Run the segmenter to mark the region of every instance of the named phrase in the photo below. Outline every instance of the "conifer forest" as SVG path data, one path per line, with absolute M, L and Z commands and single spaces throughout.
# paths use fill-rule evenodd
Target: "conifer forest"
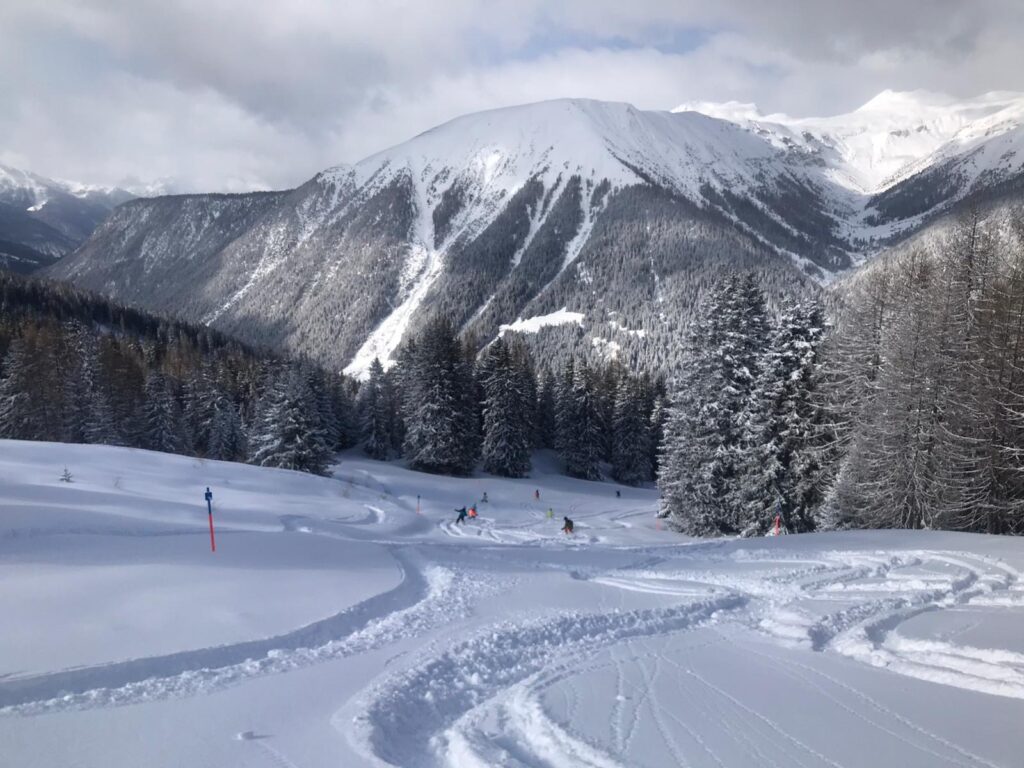
M 156 318 L 66 286 L 9 275 L 2 276 L 0 436 L 17 439 L 112 444 L 324 474 L 335 451 L 359 445 L 374 460 L 403 460 L 411 469 L 463 477 L 477 471 L 513 478 L 529 476 L 534 450 L 554 450 L 568 476 L 636 485 L 655 482 L 662 493 L 661 515 L 675 528 L 692 535 L 763 535 L 777 520 L 789 533 L 840 528 L 925 528 L 1004 533 L 1024 533 L 1024 257 L 1021 226 L 994 228 L 971 208 L 937 242 L 906 244 L 856 272 L 832 290 L 770 300 L 754 272 L 729 272 L 705 291 L 672 358 L 682 361 L 671 369 L 630 370 L 613 358 L 566 356 L 561 364 L 545 365 L 534 358 L 535 344 L 524 334 L 505 332 L 486 344 L 462 334 L 450 315 L 437 314 L 402 345 L 391 366 L 375 359 L 361 382 L 313 363 L 249 347 L 208 329 Z

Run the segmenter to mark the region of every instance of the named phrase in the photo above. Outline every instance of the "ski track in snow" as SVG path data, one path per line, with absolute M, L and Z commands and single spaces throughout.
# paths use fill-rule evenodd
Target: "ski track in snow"
M 551 619 L 501 624 L 411 669 L 370 695 L 365 714 L 356 725 L 365 732 L 360 736 L 374 754 L 391 763 L 408 767 L 435 764 L 430 753 L 445 749 L 438 731 L 451 725 L 477 705 L 542 670 L 551 658 L 608 645 L 630 637 L 682 630 L 713 620 L 718 612 L 738 609 L 747 601 L 743 597 L 734 594 L 666 608 L 602 614 L 572 613 Z M 461 759 L 453 756 L 452 764 L 461 764 Z
M 398 551 L 394 552 L 405 573 L 400 585 L 329 618 L 280 636 L 155 657 L 0 681 L 0 714 L 35 714 L 54 711 L 122 705 L 209 692 L 253 677 L 279 673 L 322 662 L 366 652 L 404 638 L 416 636 L 468 613 L 470 600 L 488 592 L 488 584 L 477 579 L 473 585 L 450 570 L 436 566 L 416 567 L 410 558 Z
M 635 567 L 587 579 L 607 588 L 676 598 L 679 604 L 665 608 L 602 614 L 576 614 L 516 624 L 502 623 L 419 663 L 371 689 L 364 702 L 365 711 L 348 729 L 362 753 L 390 764 L 406 766 L 575 765 L 605 768 L 623 765 L 616 757 L 563 728 L 546 714 L 539 694 L 548 686 L 582 670 L 566 658 L 634 641 L 641 643 L 724 622 L 788 646 L 823 653 L 835 653 L 903 675 L 991 694 L 1024 698 L 1024 653 L 956 646 L 948 642 L 904 639 L 896 627 L 918 613 L 971 603 L 1000 605 L 1002 597 L 1016 598 L 1019 573 L 1000 562 L 975 555 L 940 552 L 825 552 L 816 559 L 749 559 L 769 571 L 753 571 L 749 580 L 697 570 L 657 572 Z M 725 765 L 695 727 L 657 705 L 655 681 L 666 663 L 703 703 L 708 717 L 735 722 L 736 746 L 756 765 L 840 766 L 836 762 L 696 671 L 652 650 L 631 660 L 641 668 L 646 683 L 640 688 L 617 672 L 618 703 L 629 694 L 638 700 L 631 724 L 617 702 L 609 715 L 610 740 L 620 755 L 634 737 L 639 708 L 646 705 L 673 761 L 683 766 L 695 749 L 706 763 Z M 868 725 L 933 758 L 936 765 L 988 766 L 992 763 L 920 727 L 844 683 L 811 668 L 790 663 L 783 670 Z M 825 599 L 840 603 L 837 609 L 817 617 L 803 611 L 801 602 Z M 499 734 L 477 724 L 481 722 L 500 722 Z M 731 642 L 721 635 L 710 644 Z M 732 559 L 744 562 L 742 550 Z
M 975 743 L 959 743 L 931 720 L 859 681 L 901 675 L 903 687 L 939 686 L 1006 700 L 1024 700 L 1024 646 L 984 647 L 989 634 L 974 631 L 983 616 L 1012 617 L 1024 607 L 1021 571 L 991 555 L 945 548 L 834 546 L 828 537 L 761 542 L 715 540 L 661 544 L 657 536 L 634 538 L 654 511 L 640 496 L 607 504 L 584 495 L 522 502 L 534 485 L 516 486 L 517 501 L 499 500 L 490 478 L 491 501 L 477 520 L 456 526 L 449 501 L 435 500 L 425 516 L 389 475 L 366 472 L 355 460 L 337 469 L 327 514 L 293 506 L 260 519 L 261 531 L 279 526 L 281 536 L 333 538 L 375 545 L 395 559 L 403 577 L 395 587 L 316 622 L 266 638 L 39 674 L 0 676 L 0 716 L 26 716 L 204 695 L 251 680 L 394 647 L 362 691 L 342 689 L 330 724 L 367 763 L 408 768 L 489 766 L 622 768 L 636 765 L 813 767 L 849 764 L 831 745 L 795 721 L 793 712 L 745 695 L 742 665 L 749 665 L 767 681 L 802 692 L 828 723 L 844 722 L 860 734 L 890 745 L 913 764 L 962 768 L 1006 768 Z M 2 542 L 45 546 L 50 537 L 79 533 L 120 538 L 185 535 L 182 528 L 71 521 L 69 528 L 36 529 L 37 501 L 27 494 L 28 523 Z M 292 765 L 259 731 L 229 731 L 254 756 L 278 765 Z M 529 597 L 506 607 L 498 601 L 521 586 L 570 590 L 560 603 Z M 577 522 L 576 536 L 557 534 L 563 512 Z M 962 621 L 938 623 L 944 612 L 962 612 Z M 545 513 L 550 502 L 559 510 L 552 521 Z

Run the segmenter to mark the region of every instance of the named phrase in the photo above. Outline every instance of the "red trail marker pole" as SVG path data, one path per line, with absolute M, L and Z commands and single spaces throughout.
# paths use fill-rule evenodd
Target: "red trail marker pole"
M 212 498 L 213 494 L 208 486 L 204 495 L 208 505 L 208 514 L 210 534 L 211 552 L 216 552 L 213 518 L 212 515 Z

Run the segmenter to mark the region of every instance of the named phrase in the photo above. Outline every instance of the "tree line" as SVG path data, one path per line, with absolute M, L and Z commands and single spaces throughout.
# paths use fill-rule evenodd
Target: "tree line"
M 497 476 L 526 477 L 536 448 L 554 449 L 571 477 L 639 484 L 656 479 L 662 495 L 661 512 L 678 529 L 694 535 L 759 535 L 778 522 L 788 532 L 857 527 L 935 528 L 1021 534 L 1024 528 L 1024 225 L 1020 217 L 988 221 L 973 209 L 936 237 L 920 238 L 866 266 L 828 294 L 828 312 L 814 296 L 769 301 L 758 273 L 728 273 L 711 286 L 696 308 L 668 378 L 572 356 L 552 367 L 538 365 L 524 340 L 511 332 L 485 345 L 461 332 L 451 317 L 438 313 L 400 347 L 390 368 L 375 360 L 362 384 L 304 361 L 277 357 L 199 328 L 148 317 L 60 287 L 0 280 L 0 437 L 119 444 L 324 473 L 334 451 L 358 444 L 374 459 L 404 459 L 413 470 L 466 476 L 479 466 Z
M 320 473 L 325 472 L 333 452 L 355 444 L 354 382 L 301 360 L 282 358 L 246 346 L 207 329 L 153 317 L 66 286 L 0 275 L 0 437 L 129 446 L 216 459 L 249 461 L 257 464 Z
M 527 346 L 519 339 L 499 337 L 478 354 L 472 340 L 461 339 L 451 319 L 441 314 L 425 322 L 423 329 L 399 349 L 394 365 L 387 370 L 375 359 L 356 399 L 359 429 L 367 454 L 380 460 L 403 456 L 412 468 L 435 473 L 468 475 L 479 462 L 485 471 L 507 477 L 525 477 L 531 470 L 531 452 L 542 447 L 557 450 L 570 477 L 596 480 L 607 474 L 622 483 L 637 484 L 653 480 L 665 400 L 664 383 L 646 374 L 633 374 L 613 361 L 601 366 L 570 358 L 560 370 L 538 369 Z
M 1024 534 L 1024 225 L 1019 215 L 987 221 L 979 210 L 971 209 L 940 234 L 918 240 L 864 268 L 834 292 L 830 323 L 815 301 L 791 302 L 770 318 L 760 286 L 751 276 L 732 275 L 709 292 L 688 334 L 686 362 L 675 377 L 660 458 L 661 512 L 681 530 L 694 535 L 754 535 L 764 533 L 777 519 L 788 532 L 843 528 L 921 528 Z
M 120 445 L 325 474 L 334 452 L 361 442 L 370 456 L 381 459 L 404 457 L 415 470 L 466 475 L 480 463 L 486 472 L 512 477 L 524 477 L 531 469 L 531 453 L 538 448 L 558 449 L 570 475 L 595 480 L 607 474 L 624 483 L 652 481 L 665 394 L 663 385 L 649 376 L 629 374 L 618 364 L 596 366 L 571 360 L 558 373 L 538 371 L 524 343 L 499 338 L 478 354 L 479 344 L 460 337 L 448 316 L 437 316 L 399 350 L 396 364 L 387 371 L 375 360 L 363 385 L 303 360 L 279 357 L 185 323 L 162 320 L 65 286 L 2 276 L 0 284 L 0 437 Z

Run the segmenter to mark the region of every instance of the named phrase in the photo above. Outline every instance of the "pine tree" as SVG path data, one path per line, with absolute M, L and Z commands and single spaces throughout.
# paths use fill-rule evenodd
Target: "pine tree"
M 513 352 L 502 338 L 497 338 L 486 351 L 481 368 L 485 372 L 482 382 L 485 394 L 482 456 L 484 469 L 494 474 L 510 477 L 524 477 L 529 472 L 532 423 L 530 417 L 534 396 L 528 382 L 533 378 L 524 359 L 516 360 Z
M 406 426 L 404 453 L 413 469 L 444 474 L 464 475 L 470 472 L 475 462 L 478 440 L 473 392 L 474 384 L 464 351 L 457 339 L 451 320 L 442 316 L 429 320 L 417 340 L 405 382 Z
M 392 450 L 393 440 L 392 432 L 393 404 L 390 400 L 385 371 L 379 359 L 375 357 L 369 369 L 369 377 L 360 388 L 357 404 L 360 424 L 360 438 L 363 443 L 365 452 L 372 458 L 380 460 L 388 459 Z
M 650 447 L 650 420 L 647 414 L 641 384 L 637 379 L 624 375 L 619 382 L 614 403 L 612 435 L 612 475 L 619 482 L 630 485 L 636 485 L 651 479 Z
M 563 458 L 573 440 L 573 420 L 574 416 L 573 397 L 573 385 L 575 377 L 575 359 L 570 356 L 566 361 L 556 385 L 554 397 L 555 405 L 555 421 L 554 442 L 553 446 Z
M 247 449 L 246 436 L 238 409 L 225 394 L 220 394 L 215 401 L 208 429 L 206 457 L 214 460 L 237 461 L 244 457 Z
M 820 352 L 825 328 L 822 309 L 814 303 L 790 305 L 783 311 L 751 399 L 751 414 L 745 426 L 745 465 L 741 465 L 747 508 L 741 528 L 747 534 L 764 534 L 778 513 L 787 532 L 803 532 L 816 528 L 815 514 L 820 502 L 822 468 L 820 462 L 821 412 L 815 399 L 820 377 Z
M 119 445 L 123 443 L 115 418 L 113 409 L 106 393 L 98 384 L 94 384 L 88 395 L 86 417 L 83 430 L 83 435 L 85 442 L 94 444 Z
M 0 381 L 0 437 L 31 440 L 36 439 L 45 439 L 46 423 L 40 409 L 31 394 L 34 378 L 32 352 L 27 341 L 20 337 L 13 340 L 3 360 L 1 372 L 3 377 Z
M 649 462 L 652 469 L 652 475 L 657 477 L 659 472 L 660 450 L 665 437 L 665 431 L 669 408 L 669 401 L 664 391 L 654 394 L 648 421 L 648 425 L 650 437 L 649 454 Z
M 69 323 L 63 330 L 65 339 L 64 362 L 61 373 L 63 380 L 62 415 L 62 441 L 72 443 L 85 443 L 85 427 L 88 417 L 88 401 L 91 384 L 91 378 L 85 368 L 86 329 L 77 323 Z
M 561 398 L 559 419 L 561 438 L 560 452 L 568 475 L 574 477 L 592 480 L 601 479 L 600 464 L 602 453 L 602 445 L 598 410 L 589 368 L 583 362 L 573 365 L 571 387 Z
M 214 396 L 211 371 L 209 365 L 203 365 L 191 371 L 185 379 L 182 387 L 183 415 L 186 427 L 196 450 L 201 454 L 206 454 L 209 438 L 209 429 L 212 421 Z
M 764 297 L 753 277 L 733 275 L 722 281 L 708 296 L 690 332 L 688 365 L 679 380 L 666 425 L 659 467 L 659 486 L 662 492 L 662 515 L 669 516 L 680 529 L 692 535 L 739 534 L 744 526 L 744 492 L 740 468 L 745 462 L 742 437 L 745 423 L 750 417 L 751 397 L 769 332 Z
M 555 377 L 550 369 L 545 369 L 538 388 L 535 409 L 535 446 L 542 448 L 554 448 L 556 444 L 556 408 L 557 386 Z
M 261 401 L 254 433 L 250 439 L 250 462 L 262 466 L 281 468 L 326 475 L 330 454 L 318 417 L 317 401 L 302 366 L 290 365 L 272 378 Z
M 173 390 L 171 380 L 161 372 L 156 371 L 148 375 L 145 386 L 145 403 L 143 413 L 145 446 L 152 450 L 174 453 L 185 453 L 190 446 L 182 412 Z

